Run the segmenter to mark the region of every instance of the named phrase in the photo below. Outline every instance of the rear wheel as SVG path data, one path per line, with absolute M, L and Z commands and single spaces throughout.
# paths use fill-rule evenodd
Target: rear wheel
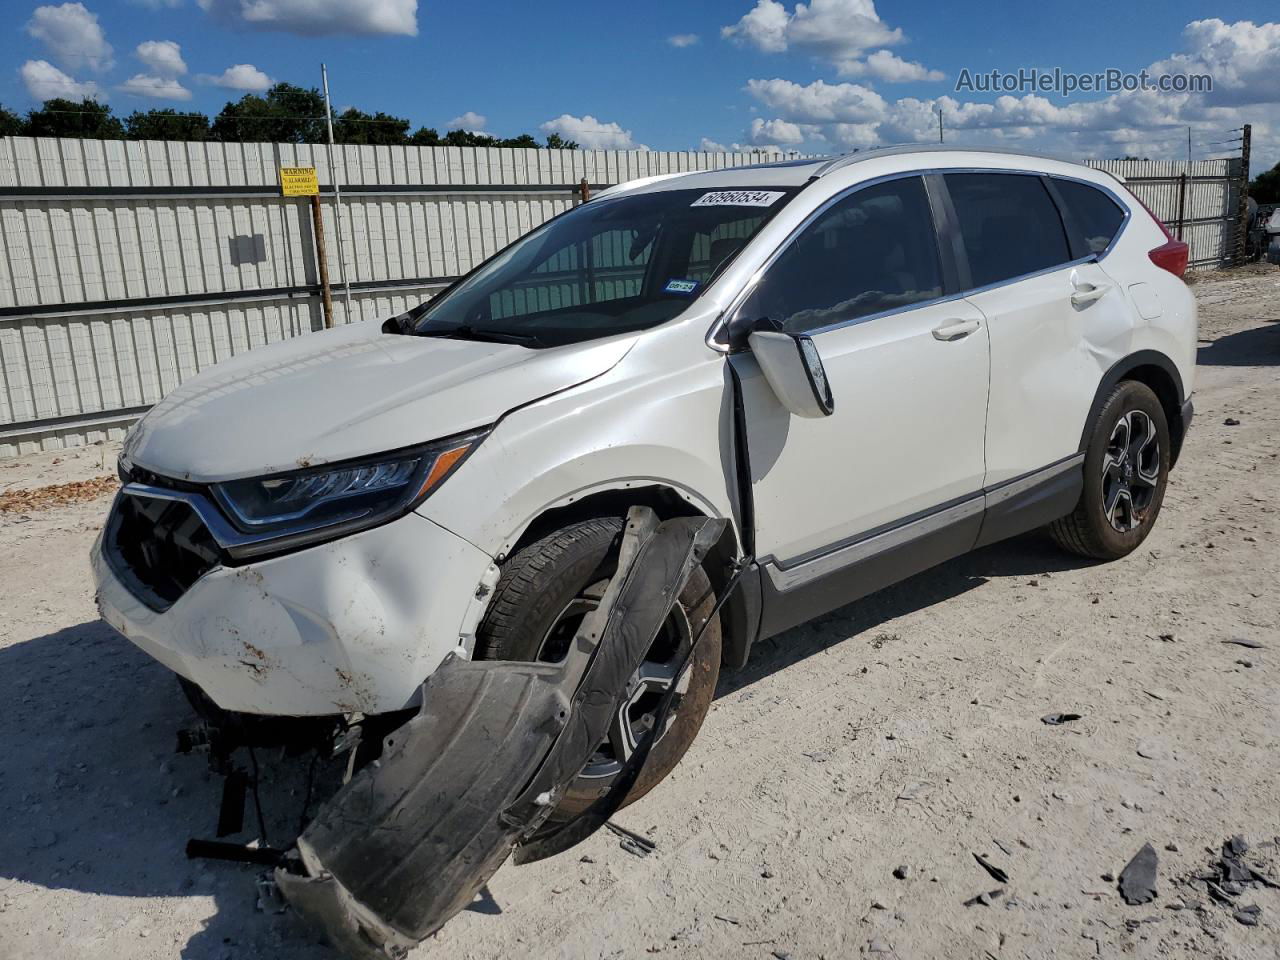
M 1170 466 L 1171 444 L 1166 415 L 1156 395 L 1145 384 L 1124 380 L 1109 396 L 1093 425 L 1083 467 L 1084 481 L 1081 497 L 1074 512 L 1050 525 L 1050 533 L 1059 545 L 1078 554 L 1104 560 L 1119 559 L 1136 549 L 1150 533 L 1162 506 Z
M 690 646 L 695 626 L 711 612 L 715 599 L 705 572 L 700 567 L 694 571 L 642 663 L 628 682 L 625 698 L 606 739 L 565 794 L 556 818 L 574 817 L 607 791 L 626 761 L 656 720 L 656 709 L 664 694 L 674 686 L 678 692 L 665 729 L 661 732 L 624 804 L 638 800 L 671 772 L 694 739 L 709 708 L 718 677 L 721 654 L 721 633 L 718 615 L 707 625 L 693 657 L 683 671 L 676 672 Z M 519 550 L 505 563 L 491 603 L 477 631 L 475 658 L 553 662 L 563 661 L 583 616 L 597 607 L 614 572 L 624 522 L 621 518 L 606 517 L 572 523 Z

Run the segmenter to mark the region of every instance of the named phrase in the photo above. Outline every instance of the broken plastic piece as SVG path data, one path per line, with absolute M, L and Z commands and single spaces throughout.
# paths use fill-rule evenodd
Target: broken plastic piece
M 982 855 L 975 853 L 973 855 L 976 861 L 998 882 L 1003 884 L 1008 883 L 1009 878 L 1007 873 L 1002 869 L 992 864 Z
M 1043 723 L 1047 725 L 1060 725 L 1067 722 L 1078 720 L 1082 718 L 1081 714 L 1071 713 L 1052 713 L 1041 718 Z
M 356 958 L 399 957 L 468 905 L 517 844 L 531 838 L 555 808 L 545 800 L 560 797 L 604 738 L 634 673 L 691 574 L 724 531 L 724 521 L 681 517 L 661 524 L 651 509 L 638 507 L 630 511 L 616 571 L 599 606 L 583 619 L 566 660 L 559 664 L 461 660 L 450 656 L 423 686 L 421 712 L 386 738 L 382 756 L 357 773 L 323 808 L 297 842 L 295 872 L 278 868 L 275 880 L 298 912 L 323 928 L 335 946 Z
M 1119 888 L 1122 896 L 1127 904 L 1136 905 L 1148 903 L 1157 897 L 1156 882 L 1158 859 L 1157 853 L 1150 843 L 1146 843 L 1120 873 Z

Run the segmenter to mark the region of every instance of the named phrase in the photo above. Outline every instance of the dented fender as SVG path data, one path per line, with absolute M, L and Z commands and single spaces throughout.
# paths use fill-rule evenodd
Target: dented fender
M 584 618 L 565 661 L 555 664 L 449 659 L 422 686 L 422 708 L 412 720 L 385 738 L 383 755 L 355 775 L 323 808 L 299 838 L 293 866 L 276 870 L 279 888 L 301 914 L 326 932 L 332 942 L 353 957 L 399 957 L 466 906 L 517 845 L 533 837 L 606 734 L 630 679 L 690 575 L 723 532 L 725 521 L 683 517 L 660 523 L 651 508 L 635 507 L 629 513 L 617 570 L 598 608 Z

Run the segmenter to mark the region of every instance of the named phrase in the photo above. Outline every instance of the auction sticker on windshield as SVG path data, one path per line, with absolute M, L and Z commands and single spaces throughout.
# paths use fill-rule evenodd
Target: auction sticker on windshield
M 785 195 L 783 192 L 775 191 L 747 190 L 737 191 L 717 191 L 705 193 L 697 200 L 692 203 L 692 207 L 707 206 L 742 206 L 765 207 L 770 206 Z

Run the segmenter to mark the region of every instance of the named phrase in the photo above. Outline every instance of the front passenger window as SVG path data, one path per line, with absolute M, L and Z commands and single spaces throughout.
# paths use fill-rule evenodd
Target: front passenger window
M 928 198 L 921 177 L 910 176 L 859 189 L 833 204 L 791 241 L 768 270 L 739 312 L 752 325 L 767 317 L 789 333 L 803 333 L 940 297 L 942 293 L 940 263 Z

